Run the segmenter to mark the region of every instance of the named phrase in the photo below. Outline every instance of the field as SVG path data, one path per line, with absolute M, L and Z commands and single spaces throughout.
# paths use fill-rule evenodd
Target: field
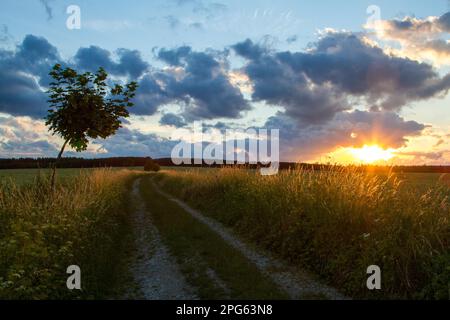
M 40 176 L 44 178 L 45 177 L 49 177 L 51 174 L 51 169 L 7 169 L 5 170 L 0 170 L 0 181 L 12 180 L 15 184 L 21 185 L 31 183 Z M 63 168 L 57 170 L 57 175 L 61 183 L 69 180 L 69 181 L 84 172 L 91 172 L 97 169 L 89 168 L 83 169 L 77 168 L 73 168 L 67 169 Z M 137 167 L 129 167 L 128 170 L 140 170 L 143 168 Z M 120 170 L 124 168 L 110 168 L 110 170 Z
M 339 168 L 329 171 L 288 170 L 266 178 L 251 170 L 226 168 L 212 169 L 168 168 L 158 173 L 145 173 L 138 168 L 122 169 L 58 169 L 58 184 L 54 193 L 50 189 L 47 170 L 0 170 L 0 298 L 33 299 L 166 298 L 192 298 L 191 294 L 202 299 L 330 298 L 339 296 L 331 288 L 317 289 L 322 284 L 330 286 L 349 297 L 375 299 L 448 299 L 450 275 L 450 192 L 448 175 L 414 173 L 390 175 L 365 173 L 351 168 Z M 65 266 L 79 263 L 84 275 L 82 292 L 69 292 L 65 286 Z M 381 267 L 383 282 L 382 290 L 368 292 L 366 267 L 374 264 Z M 300 292 L 290 291 L 278 275 L 293 271 L 312 275 L 301 277 L 300 286 L 311 288 Z M 281 266 L 270 268 L 259 265 L 253 249 L 281 261 Z M 150 268 L 142 261 L 165 256 L 157 250 L 173 256 Z M 152 270 L 172 270 L 173 265 L 178 266 L 166 278 Z M 185 283 L 189 290 L 172 287 L 177 282 Z M 153 281 L 152 288 L 150 292 L 142 285 Z M 193 214 L 188 205 L 200 212 Z M 245 243 L 251 249 L 242 249 Z
M 232 229 L 250 242 L 266 249 L 294 265 L 304 267 L 319 275 L 329 283 L 352 297 L 371 298 L 413 298 L 440 299 L 449 297 L 450 233 L 450 211 L 449 200 L 450 190 L 445 176 L 434 174 L 377 175 L 364 173 L 352 168 L 315 172 L 299 170 L 286 171 L 270 177 L 265 177 L 243 170 L 226 169 L 214 171 L 167 172 L 158 176 L 161 187 Z M 377 264 L 383 271 L 384 286 L 382 291 L 369 292 L 366 287 L 366 267 Z
M 121 267 L 121 257 L 118 253 L 127 233 L 127 214 L 126 199 L 131 181 L 137 175 L 134 170 L 61 170 L 61 181 L 52 192 L 48 178 L 44 175 L 35 178 L 36 171 L 26 170 L 9 172 L 10 179 L 0 179 L 0 268 L 0 299 L 56 299 L 104 297 L 108 296 L 115 281 L 115 276 Z M 65 280 L 66 267 L 73 264 L 79 265 L 85 272 L 84 291 L 67 291 Z

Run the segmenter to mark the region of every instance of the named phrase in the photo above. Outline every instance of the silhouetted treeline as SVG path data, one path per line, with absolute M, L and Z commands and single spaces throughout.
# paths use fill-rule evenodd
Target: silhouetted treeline
M 74 158 L 62 158 L 57 166 L 60 168 L 81 168 L 104 167 L 124 167 L 143 166 L 146 158 L 142 157 L 125 157 L 103 158 L 94 159 Z M 39 158 L 35 159 L 31 158 L 19 158 L 17 159 L 0 159 L 0 169 L 13 169 L 36 168 L 49 168 L 55 162 L 55 158 Z
M 62 158 L 58 166 L 61 168 L 83 168 L 106 167 L 136 167 L 143 166 L 148 158 L 144 157 L 122 157 L 102 158 L 90 159 L 69 157 L 67 158 Z M 450 173 L 450 166 L 429 166 L 425 165 L 417 166 L 386 166 L 358 165 L 357 167 L 367 171 L 380 172 L 386 172 L 391 170 L 394 172 L 411 172 L 434 173 Z M 0 169 L 15 169 L 38 168 L 49 168 L 55 162 L 55 158 L 17 158 L 13 159 L 0 159 Z M 330 170 L 339 166 L 328 164 L 311 164 L 288 162 L 281 162 L 279 168 L 282 170 L 298 168 L 298 167 L 309 170 Z M 221 167 L 224 165 L 210 165 L 202 161 L 202 164 L 195 164 L 192 158 L 192 164 L 182 164 L 181 167 Z M 154 159 L 161 166 L 175 166 L 170 158 Z M 245 167 L 251 169 L 256 169 L 262 165 L 246 164 Z

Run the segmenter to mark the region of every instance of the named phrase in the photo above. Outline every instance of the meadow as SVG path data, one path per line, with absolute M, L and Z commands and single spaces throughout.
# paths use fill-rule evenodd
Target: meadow
M 46 173 L 35 176 L 38 171 L 28 170 L 7 172 L 7 179 L 4 171 L 0 183 L 0 299 L 58 299 L 105 298 L 110 294 L 121 267 L 120 249 L 127 234 L 127 207 L 126 203 L 130 184 L 137 173 L 131 170 L 95 169 L 97 170 L 59 170 L 60 181 L 53 191 Z M 66 268 L 72 264 L 79 265 L 83 272 L 83 281 L 82 290 L 68 291 L 66 285 Z
M 352 297 L 394 299 L 448 299 L 450 292 L 450 210 L 448 181 L 445 176 L 437 174 L 371 174 L 349 167 L 326 171 L 289 170 L 270 177 L 259 175 L 247 170 L 234 169 L 175 171 L 166 171 L 158 174 L 157 178 L 162 188 L 184 200 L 207 215 L 230 227 L 248 241 L 262 247 L 296 266 L 309 269 L 335 287 Z M 382 290 L 368 291 L 366 285 L 368 265 L 379 265 L 382 271 Z
M 51 169 L 46 168 L 44 169 L 8 169 L 0 170 L 0 181 L 11 181 L 18 185 L 23 185 L 33 183 L 35 179 L 40 177 L 45 179 L 51 177 Z M 99 170 L 95 168 L 61 168 L 57 170 L 57 174 L 59 182 L 60 183 L 70 182 L 74 178 L 78 177 L 82 174 L 88 174 L 97 170 Z M 125 169 L 132 170 L 142 170 L 142 167 L 128 167 Z M 116 168 L 108 168 L 109 171 L 115 171 L 122 170 L 125 168 Z
M 196 224 L 181 210 L 165 199 L 159 199 L 151 187 L 154 180 L 158 187 L 183 200 L 203 213 L 229 227 L 250 244 L 263 248 L 292 266 L 308 270 L 347 295 L 355 298 L 384 299 L 448 299 L 450 295 L 450 200 L 449 175 L 431 173 L 375 174 L 349 167 L 332 170 L 314 171 L 300 169 L 283 171 L 273 176 L 261 176 L 254 170 L 231 168 L 216 169 L 168 168 L 147 177 L 142 185 L 144 200 L 162 234 L 187 271 L 193 266 L 184 265 L 201 248 L 202 257 L 209 257 L 204 266 L 205 276 L 200 278 L 198 268 L 187 275 L 204 284 L 200 295 L 205 298 L 222 297 L 221 292 L 213 290 L 208 283 L 208 265 L 217 266 L 215 253 L 219 247 L 221 252 L 230 251 L 227 259 L 234 258 L 234 269 L 219 268 L 219 274 L 229 281 L 238 293 L 253 291 L 243 285 L 248 283 L 232 275 L 246 270 L 262 283 L 253 296 L 263 296 L 271 284 L 258 276 L 242 257 L 235 254 L 204 226 Z M 58 184 L 55 192 L 50 189 L 48 170 L 0 170 L 0 293 L 0 299 L 89 299 L 110 298 L 120 283 L 119 275 L 127 272 L 125 264 L 130 233 L 130 192 L 133 181 L 144 174 L 141 168 L 118 169 L 58 169 Z M 71 292 L 66 289 L 66 266 L 78 264 L 83 271 L 83 290 Z M 382 291 L 369 291 L 366 286 L 367 267 L 374 264 L 380 266 L 382 273 Z

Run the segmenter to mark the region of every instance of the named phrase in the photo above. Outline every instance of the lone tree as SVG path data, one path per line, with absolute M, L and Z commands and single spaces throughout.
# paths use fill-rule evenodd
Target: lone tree
M 110 86 L 106 83 L 108 75 L 102 67 L 95 73 L 88 72 L 81 74 L 70 68 L 63 68 L 57 63 L 49 74 L 54 79 L 48 91 L 50 108 L 46 120 L 46 124 L 51 132 L 59 135 L 65 140 L 53 166 L 52 179 L 52 189 L 55 185 L 56 168 L 67 144 L 78 152 L 86 150 L 89 142 L 88 138 L 106 138 L 114 134 L 121 126 L 121 119 L 129 116 L 128 108 L 134 106 L 130 100 L 134 97 L 137 86 L 137 82 L 130 82 L 124 86 L 117 84 Z

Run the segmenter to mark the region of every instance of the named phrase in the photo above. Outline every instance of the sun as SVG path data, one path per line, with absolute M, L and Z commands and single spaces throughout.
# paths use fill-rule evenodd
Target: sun
M 351 153 L 354 158 L 364 163 L 374 163 L 378 161 L 385 161 L 389 160 L 394 157 L 393 149 L 384 149 L 376 145 L 365 145 L 361 148 L 354 148 L 350 150 Z

